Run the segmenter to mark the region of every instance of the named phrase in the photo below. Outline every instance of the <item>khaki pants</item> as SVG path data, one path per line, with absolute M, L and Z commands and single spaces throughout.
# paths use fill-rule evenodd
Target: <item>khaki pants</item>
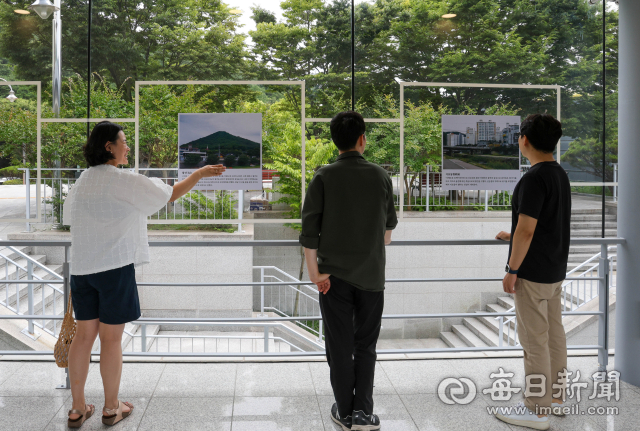
M 530 395 L 525 397 L 525 405 L 532 411 L 536 412 L 536 406 L 545 407 L 551 407 L 553 393 L 558 393 L 558 389 L 553 389 L 552 385 L 558 383 L 558 373 L 563 371 L 567 366 L 567 353 L 566 338 L 561 315 L 562 309 L 561 300 L 562 282 L 551 284 L 541 284 L 518 278 L 515 285 L 515 306 L 518 328 L 518 337 L 524 351 L 524 360 L 525 376 L 536 375 L 544 375 L 546 379 L 546 388 L 544 392 L 539 388 L 532 387 Z M 530 381 L 534 384 L 541 384 L 541 379 L 533 377 Z

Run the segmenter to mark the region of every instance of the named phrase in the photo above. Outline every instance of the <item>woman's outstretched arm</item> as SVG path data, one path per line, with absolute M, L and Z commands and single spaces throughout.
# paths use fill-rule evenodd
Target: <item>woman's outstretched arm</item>
M 202 178 L 218 176 L 222 174 L 226 169 L 223 165 L 207 165 L 195 171 L 185 179 L 174 184 L 172 196 L 169 201 L 171 202 L 175 201 L 190 191 L 197 183 Z

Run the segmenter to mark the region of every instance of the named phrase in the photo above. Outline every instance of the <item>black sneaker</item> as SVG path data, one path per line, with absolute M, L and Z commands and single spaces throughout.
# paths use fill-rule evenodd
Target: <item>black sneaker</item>
M 351 430 L 356 431 L 370 431 L 379 430 L 381 427 L 380 421 L 377 415 L 373 414 L 367 416 L 362 410 L 356 411 L 354 410 L 352 414 L 352 425 Z
M 334 422 L 342 427 L 342 430 L 345 431 L 351 430 L 352 422 L 351 416 L 346 416 L 345 418 L 341 418 L 338 412 L 337 405 L 337 403 L 334 403 L 331 410 L 331 417 Z

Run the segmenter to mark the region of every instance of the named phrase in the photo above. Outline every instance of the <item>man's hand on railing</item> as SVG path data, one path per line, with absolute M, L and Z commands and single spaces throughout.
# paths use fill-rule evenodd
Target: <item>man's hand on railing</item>
M 510 241 L 511 235 L 510 233 L 504 231 L 500 231 L 496 236 L 495 239 L 506 241 Z

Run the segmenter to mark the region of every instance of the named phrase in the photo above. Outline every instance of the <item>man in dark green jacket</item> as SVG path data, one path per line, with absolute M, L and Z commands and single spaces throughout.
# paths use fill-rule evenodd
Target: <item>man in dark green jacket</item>
M 302 210 L 302 231 L 299 242 L 304 246 L 309 278 L 318 286 L 321 311 L 324 323 L 326 352 L 330 370 L 331 383 L 336 401 L 331 410 L 331 418 L 345 430 L 376 430 L 380 428 L 380 420 L 373 412 L 373 388 L 377 341 L 380 331 L 384 300 L 385 268 L 385 245 L 391 242 L 391 232 L 397 224 L 392 183 L 388 173 L 382 168 L 365 160 L 363 155 L 366 145 L 364 118 L 356 112 L 342 112 L 332 119 L 330 127 L 332 138 L 340 153 L 336 163 L 320 168 L 309 185 Z

